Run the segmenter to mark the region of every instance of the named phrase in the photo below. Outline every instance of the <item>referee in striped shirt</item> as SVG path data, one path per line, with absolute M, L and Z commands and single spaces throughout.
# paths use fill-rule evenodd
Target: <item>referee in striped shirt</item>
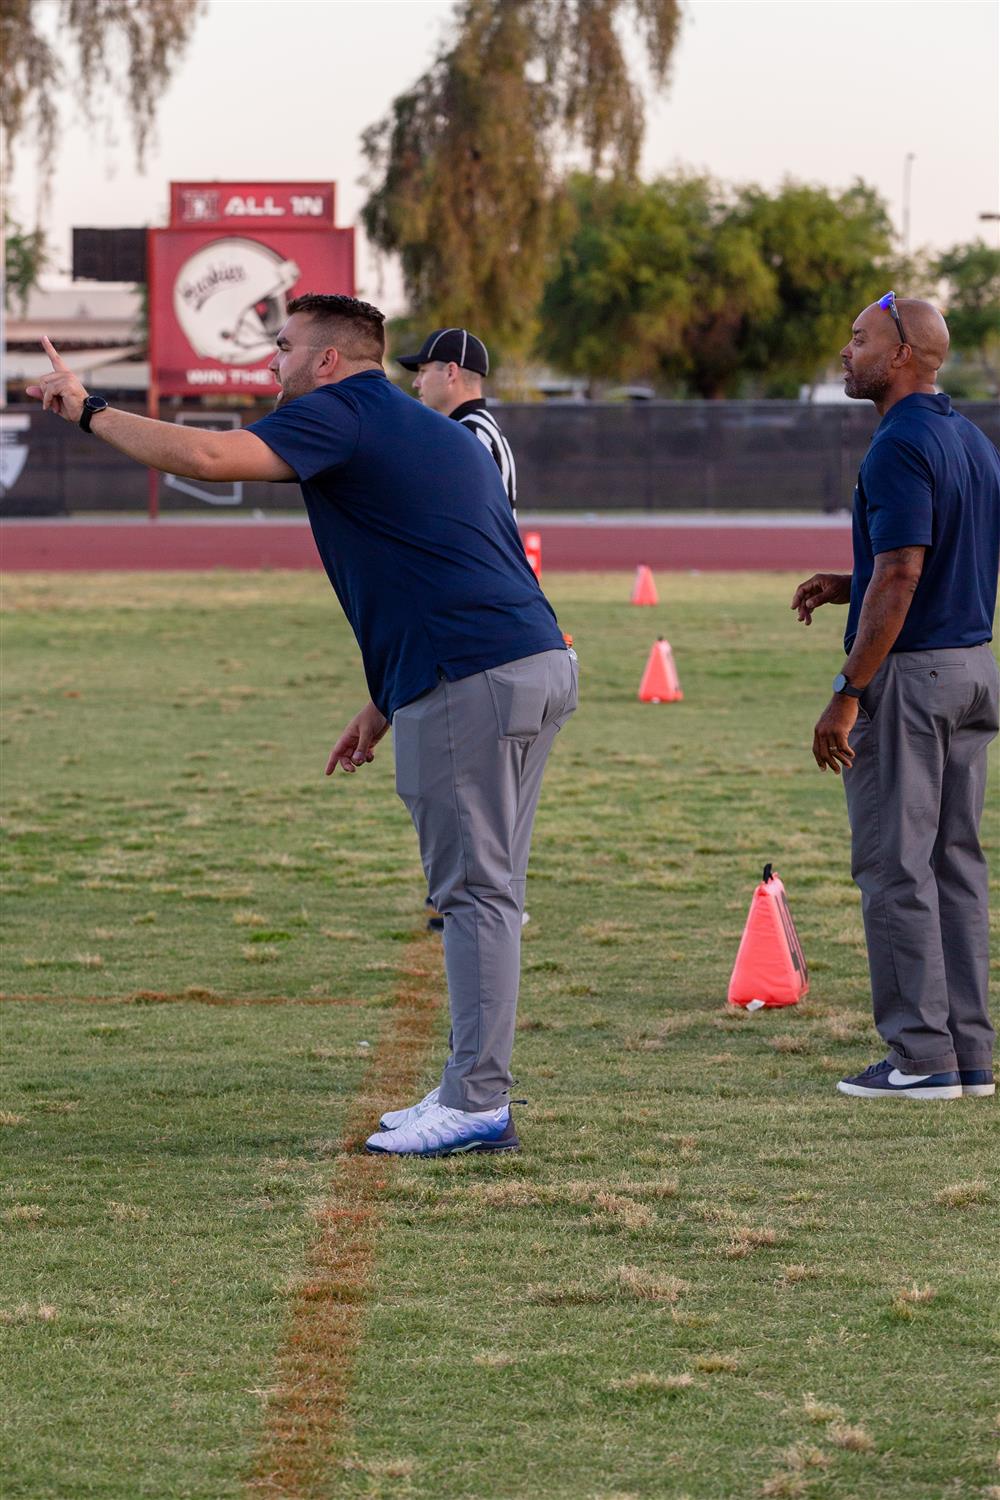
M 465 328 L 445 328 L 432 331 L 417 354 L 398 357 L 398 363 L 408 370 L 416 372 L 413 388 L 422 403 L 442 414 L 459 421 L 490 451 L 497 464 L 516 520 L 516 467 L 510 447 L 483 396 L 482 381 L 489 373 L 489 357 L 485 345 Z

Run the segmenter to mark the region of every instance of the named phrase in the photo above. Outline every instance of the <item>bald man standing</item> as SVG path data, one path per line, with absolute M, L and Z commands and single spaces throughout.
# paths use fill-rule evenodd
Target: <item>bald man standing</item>
M 988 1012 L 988 872 L 978 836 L 986 788 L 987 747 L 998 731 L 998 667 L 990 646 L 1000 557 L 1000 453 L 978 428 L 953 410 L 948 396 L 936 392 L 935 378 L 948 350 L 948 326 L 931 304 L 887 295 L 862 311 L 842 352 L 847 396 L 871 400 L 882 418 L 860 470 L 854 501 L 852 575 L 817 574 L 798 587 L 791 606 L 807 626 L 817 606 L 848 603 L 844 668 L 833 681 L 833 696 L 814 729 L 813 754 L 820 769 L 843 773 L 852 837 L 852 872 L 861 891 L 875 1020 L 887 1057 L 837 1085 L 841 1093 L 860 1098 L 948 1099 L 993 1096 L 993 1031 Z

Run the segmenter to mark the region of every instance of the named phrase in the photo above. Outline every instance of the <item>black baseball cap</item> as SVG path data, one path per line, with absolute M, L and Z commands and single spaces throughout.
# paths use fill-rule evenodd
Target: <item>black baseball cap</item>
M 442 328 L 430 333 L 418 353 L 397 357 L 397 362 L 407 369 L 414 371 L 421 365 L 437 361 L 448 363 L 452 362 L 481 376 L 487 376 L 489 372 L 489 359 L 486 347 L 480 340 L 463 328 Z

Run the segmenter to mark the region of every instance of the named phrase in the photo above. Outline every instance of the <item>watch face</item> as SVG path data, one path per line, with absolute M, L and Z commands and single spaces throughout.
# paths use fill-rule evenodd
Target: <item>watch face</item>
M 833 689 L 834 693 L 841 693 L 848 684 L 848 680 L 844 674 L 840 673 L 835 678 L 833 682 Z
M 84 399 L 79 424 L 84 431 L 89 433 L 91 429 L 90 425 L 93 415 L 97 414 L 106 409 L 109 404 L 105 398 L 95 395 L 89 395 Z

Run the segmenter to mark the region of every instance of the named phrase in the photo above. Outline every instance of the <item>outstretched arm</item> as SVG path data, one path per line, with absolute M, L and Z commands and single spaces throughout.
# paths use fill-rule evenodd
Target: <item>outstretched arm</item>
M 295 479 L 295 472 L 256 435 L 247 431 L 213 432 L 156 420 L 108 407 L 94 416 L 91 430 L 95 436 L 137 462 L 166 473 L 205 480 L 227 481 L 246 480 L 282 481 Z M 42 345 L 53 367 L 51 372 L 27 388 L 27 394 L 41 401 L 44 408 L 72 423 L 78 424 L 88 392 L 46 337 Z

